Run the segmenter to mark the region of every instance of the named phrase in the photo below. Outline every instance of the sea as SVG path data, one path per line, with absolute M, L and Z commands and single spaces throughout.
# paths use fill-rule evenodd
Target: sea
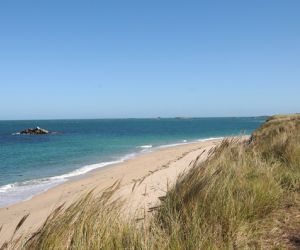
M 15 121 L 0 121 L 0 208 L 28 199 L 53 187 L 74 178 L 78 178 L 93 170 L 125 161 L 139 154 L 146 153 L 161 147 L 168 147 L 180 144 L 229 136 L 250 134 L 264 122 L 266 117 L 230 117 L 225 118 L 166 118 L 144 119 L 101 119 L 71 120 L 37 120 Z M 57 133 L 45 135 L 22 135 L 17 132 L 28 128 L 32 128 L 37 126 Z

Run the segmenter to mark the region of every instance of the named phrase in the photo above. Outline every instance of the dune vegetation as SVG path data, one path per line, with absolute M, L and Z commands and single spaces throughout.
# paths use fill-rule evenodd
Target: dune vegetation
M 124 220 L 122 214 L 122 201 L 112 201 L 111 197 L 118 187 L 117 183 L 105 191 L 101 197 L 94 196 L 92 191 L 80 200 L 67 208 L 59 207 L 51 214 L 40 229 L 32 234 L 4 244 L 2 248 L 47 249 L 300 249 L 300 115 L 272 116 L 259 128 L 255 131 L 247 141 L 236 138 L 223 140 L 221 144 L 212 151 L 205 162 L 195 164 L 191 170 L 179 178 L 175 186 L 161 199 L 161 203 L 142 220 Z M 22 227 L 22 220 L 17 227 Z

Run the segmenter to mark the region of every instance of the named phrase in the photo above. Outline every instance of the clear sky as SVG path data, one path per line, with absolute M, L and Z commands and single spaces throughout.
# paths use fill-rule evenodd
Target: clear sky
M 300 112 L 300 1 L 281 0 L 233 1 L 155 1 L 123 1 L 51 0 L 45 1 L 1 0 L 0 8 L 0 119 L 90 118 L 178 116 L 242 116 Z

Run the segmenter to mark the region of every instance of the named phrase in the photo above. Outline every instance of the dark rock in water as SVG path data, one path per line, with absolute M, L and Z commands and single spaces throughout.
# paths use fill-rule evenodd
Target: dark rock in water
M 47 134 L 51 133 L 47 130 L 43 129 L 39 127 L 35 127 L 37 128 L 29 128 L 22 131 L 21 130 L 20 134 L 38 135 Z

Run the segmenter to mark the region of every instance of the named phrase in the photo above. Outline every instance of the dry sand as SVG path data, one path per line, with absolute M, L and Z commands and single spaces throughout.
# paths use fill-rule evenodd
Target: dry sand
M 115 181 L 120 180 L 120 188 L 116 194 L 118 196 L 127 199 L 126 208 L 129 214 L 134 213 L 138 216 L 159 203 L 158 197 L 163 196 L 166 192 L 175 182 L 178 176 L 192 166 L 192 162 L 201 154 L 199 161 L 205 160 L 210 149 L 219 143 L 220 139 L 211 140 L 157 149 L 152 152 L 147 153 L 113 166 L 102 168 L 91 172 L 76 180 L 72 180 L 60 185 L 34 197 L 30 200 L 18 203 L 5 208 L 0 208 L 0 229 L 2 227 L 0 234 L 0 245 L 6 240 L 10 238 L 17 224 L 24 215 L 29 214 L 29 216 L 20 229 L 18 233 L 26 234 L 32 232 L 40 226 L 46 218 L 55 208 L 64 203 L 68 205 L 73 202 L 79 197 L 94 188 L 96 194 L 100 194 L 102 190 L 112 185 Z

